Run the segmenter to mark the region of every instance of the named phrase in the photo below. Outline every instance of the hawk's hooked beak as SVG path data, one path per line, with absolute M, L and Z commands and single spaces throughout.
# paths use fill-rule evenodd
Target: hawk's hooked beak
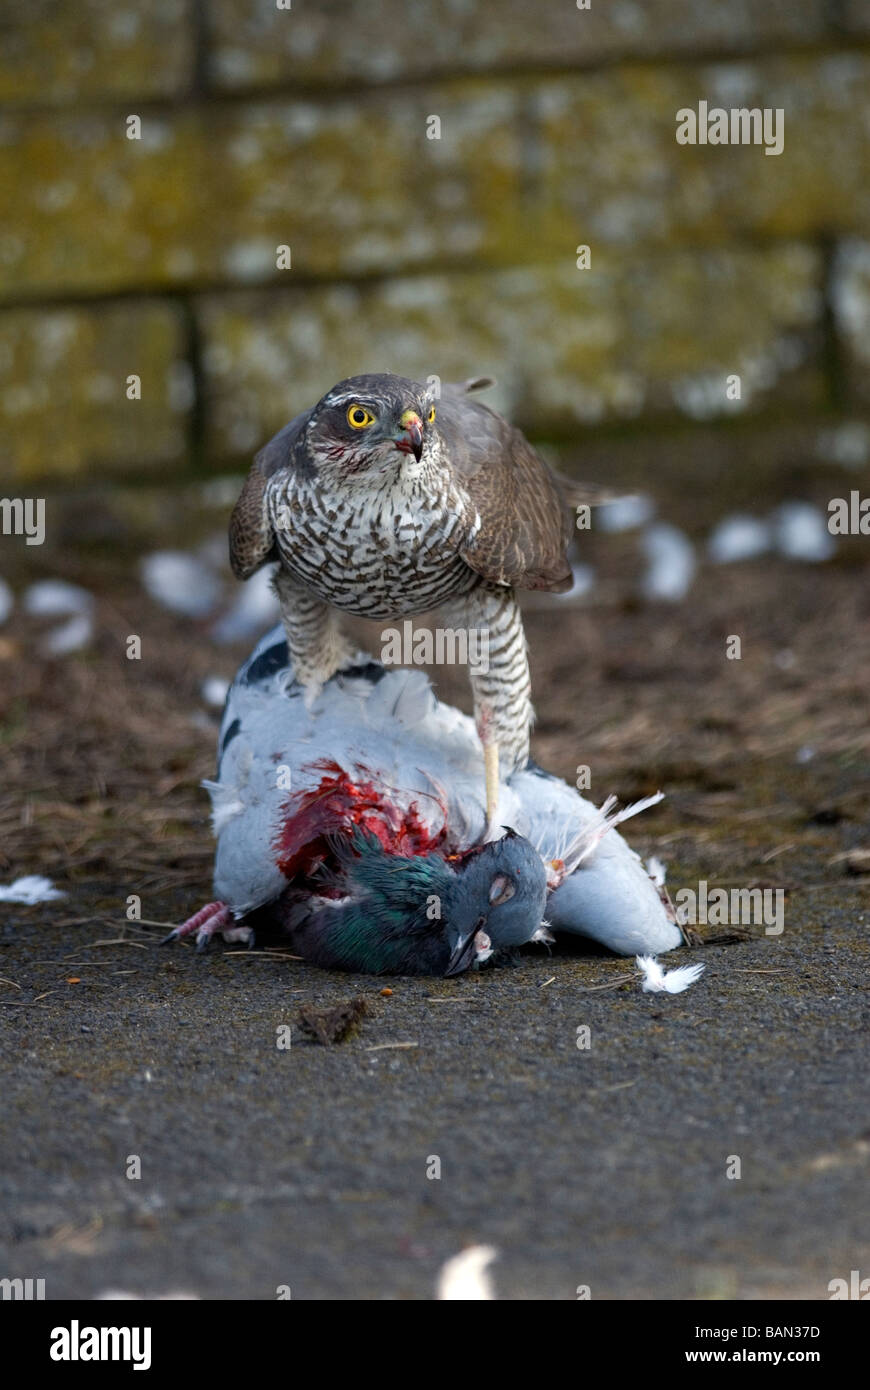
M 401 416 L 399 422 L 403 432 L 396 438 L 396 448 L 405 453 L 413 453 L 416 461 L 420 461 L 423 449 L 423 423 L 418 413 L 412 409 L 408 409 Z

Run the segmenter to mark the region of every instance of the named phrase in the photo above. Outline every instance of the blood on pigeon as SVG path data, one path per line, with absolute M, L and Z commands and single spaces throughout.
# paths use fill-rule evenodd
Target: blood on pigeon
M 344 769 L 330 759 L 315 764 L 324 774 L 317 788 L 290 799 L 274 845 L 278 865 L 289 880 L 299 875 L 307 876 L 330 857 L 328 835 L 351 824 L 374 836 L 389 853 L 405 856 L 426 855 L 442 847 L 447 837 L 446 806 L 441 827 L 432 834 L 413 805 L 403 811 L 385 799 L 382 789 L 373 781 L 352 780 Z

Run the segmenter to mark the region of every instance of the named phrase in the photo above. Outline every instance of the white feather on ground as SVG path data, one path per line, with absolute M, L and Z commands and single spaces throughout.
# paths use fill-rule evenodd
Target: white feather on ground
M 498 1252 L 494 1247 L 478 1245 L 467 1248 L 444 1264 L 438 1276 L 437 1297 L 439 1301 L 493 1301 L 495 1297 L 492 1280 L 489 1274 L 489 1265 L 497 1258 Z
M 705 969 L 704 963 L 681 967 L 665 973 L 655 956 L 640 956 L 636 957 L 636 963 L 643 977 L 641 989 L 645 992 L 676 994 L 682 992 L 698 979 Z
M 40 643 L 40 650 L 47 656 L 64 656 L 84 648 L 91 642 L 94 630 L 93 610 L 94 598 L 85 588 L 60 580 L 42 580 L 28 587 L 24 594 L 22 604 L 25 612 L 34 617 L 69 617 L 67 622 L 49 632 Z
M 93 638 L 94 626 L 91 614 L 81 614 L 72 617 L 65 623 L 51 631 L 40 645 L 43 652 L 50 656 L 64 656 L 87 647 Z
M 832 461 L 847 468 L 860 469 L 870 460 L 870 426 L 858 421 L 848 421 L 830 430 L 821 431 L 816 442 L 816 455 L 826 462 Z
M 790 502 L 782 505 L 773 513 L 774 543 L 780 554 L 788 558 L 811 563 L 819 563 L 830 559 L 836 551 L 836 543 L 827 528 L 827 518 L 820 509 L 807 502 Z
M 223 709 L 230 683 L 227 679 L 217 676 L 209 676 L 203 682 L 200 688 L 200 692 L 205 703 L 215 708 Z
M 643 534 L 642 544 L 647 563 L 647 567 L 641 581 L 642 594 L 649 600 L 656 601 L 678 602 L 683 599 L 691 587 L 696 572 L 696 561 L 694 548 L 686 535 L 676 527 L 662 522 L 650 526 Z
M 32 905 L 64 899 L 66 894 L 56 889 L 47 877 L 36 875 L 26 875 L 19 878 L 9 885 L 0 885 L 0 902 L 6 902 Z
M 708 541 L 708 553 L 712 563 L 723 564 L 739 562 L 758 557 L 768 551 L 771 545 L 771 528 L 767 522 L 753 516 L 742 514 L 733 514 L 723 519 L 717 524 Z
M 638 528 L 653 520 L 656 508 L 652 498 L 645 494 L 639 493 L 615 499 L 598 507 L 595 516 L 595 528 L 610 533 L 617 533 Z
M 179 551 L 162 551 L 150 554 L 141 561 L 140 572 L 143 585 L 152 598 L 170 611 L 194 618 L 206 617 L 214 611 L 221 599 L 223 586 L 221 580 L 211 568 L 195 555 Z
M 272 580 L 279 565 L 270 563 L 243 584 L 232 606 L 217 621 L 210 632 L 214 640 L 222 644 L 258 636 L 275 623 L 279 616 L 279 603 L 272 587 Z
M 93 606 L 93 596 L 82 587 L 60 580 L 42 580 L 29 586 L 24 594 L 22 602 L 25 613 L 34 616 L 55 616 L 78 615 L 89 613 Z

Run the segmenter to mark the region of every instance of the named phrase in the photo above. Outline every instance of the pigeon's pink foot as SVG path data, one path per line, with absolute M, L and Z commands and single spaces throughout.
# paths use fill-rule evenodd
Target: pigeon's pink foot
M 161 944 L 181 939 L 196 932 L 196 951 L 203 951 L 215 933 L 220 932 L 225 942 L 239 942 L 250 943 L 253 935 L 251 927 L 235 925 L 230 909 L 225 903 L 217 901 L 206 905 L 181 925 L 168 934 Z

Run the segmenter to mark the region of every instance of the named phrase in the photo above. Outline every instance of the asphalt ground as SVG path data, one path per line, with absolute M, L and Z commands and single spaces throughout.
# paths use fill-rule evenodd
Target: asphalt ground
M 454 980 L 386 979 L 323 973 L 299 961 L 215 946 L 206 954 L 157 944 L 167 928 L 209 899 L 211 846 L 200 778 L 212 771 L 215 722 L 197 693 L 206 674 L 230 675 L 247 646 L 216 652 L 202 629 L 143 604 L 131 581 L 98 588 L 98 640 L 90 653 L 61 662 L 39 659 L 22 618 L 3 635 L 0 713 L 4 773 L 0 815 L 0 880 L 46 872 L 68 896 L 44 907 L 0 906 L 0 1043 L 3 1121 L 0 1136 L 0 1276 L 46 1278 L 46 1298 L 91 1297 L 105 1291 L 271 1300 L 282 1285 L 297 1299 L 429 1299 L 444 1261 L 471 1243 L 497 1247 L 493 1276 L 499 1298 L 572 1300 L 587 1285 L 593 1299 L 828 1298 L 830 1280 L 870 1271 L 868 977 L 870 766 L 867 701 L 870 654 L 866 570 L 761 564 L 703 574 L 686 604 L 654 610 L 616 597 L 528 610 L 538 721 L 533 754 L 566 777 L 589 764 L 594 800 L 665 789 L 667 801 L 625 828 L 633 846 L 668 861 L 670 886 L 760 886 L 784 892 L 784 932 L 775 937 L 750 924 L 743 939 L 679 951 L 672 962 L 705 961 L 704 977 L 681 996 L 643 994 L 626 961 L 562 946 Z M 328 1047 L 306 1039 L 296 1023 L 302 1004 L 327 1008 L 360 996 L 369 1008 L 356 1034 Z M 439 691 L 468 703 L 461 672 L 437 672 Z M 143 633 L 142 663 L 121 659 L 127 632 Z M 725 659 L 726 636 L 742 633 L 742 660 Z M 125 917 L 128 896 L 142 899 L 142 923 Z M 588 1050 L 576 1046 L 581 1025 L 591 1029 Z M 289 1023 L 291 1047 L 276 1046 Z

